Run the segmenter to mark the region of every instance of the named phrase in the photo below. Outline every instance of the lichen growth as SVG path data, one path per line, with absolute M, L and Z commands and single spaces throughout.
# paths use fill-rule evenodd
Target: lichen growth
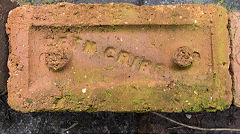
M 194 85 L 190 86 L 179 83 L 175 83 L 175 85 L 172 89 L 165 86 L 147 87 L 148 86 L 142 87 L 137 84 L 117 87 L 111 90 L 107 89 L 100 89 L 97 91 L 88 95 L 84 94 L 73 94 L 70 89 L 65 89 L 66 94 L 61 97 L 54 100 L 54 104 L 59 105 L 63 105 L 60 107 L 69 107 L 68 111 L 75 111 L 77 110 L 90 112 L 105 111 L 121 111 L 124 109 L 128 111 L 143 112 L 150 111 L 173 112 L 196 112 L 204 110 L 209 111 L 223 110 L 229 107 L 229 106 L 225 99 L 220 96 L 213 96 L 214 93 L 218 91 L 218 90 L 214 88 L 210 89 L 208 85 Z
M 113 66 L 109 66 L 105 68 L 105 70 L 110 71 L 112 71 L 112 73 L 115 69 L 115 67 Z

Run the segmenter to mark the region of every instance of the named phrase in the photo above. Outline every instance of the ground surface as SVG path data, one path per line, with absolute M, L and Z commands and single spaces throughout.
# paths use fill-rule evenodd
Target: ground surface
M 148 132 L 163 133 L 200 133 L 200 131 L 191 130 L 180 127 L 150 113 L 112 113 L 108 112 L 94 113 L 91 114 L 87 113 L 39 113 L 23 114 L 15 111 L 9 108 L 6 104 L 6 96 L 2 96 L 0 103 L 0 133 L 69 133 L 93 133 L 99 132 L 106 133 L 110 132 L 121 133 L 135 133 L 140 132 L 144 133 Z M 189 115 L 185 113 L 163 113 L 163 114 L 176 120 L 184 123 L 201 127 L 223 127 L 240 128 L 240 109 L 233 106 L 230 109 L 223 112 L 207 113 L 208 112 L 192 113 Z M 223 1 L 223 0 L 218 1 L 204 0 L 196 2 L 203 4 L 220 4 L 226 7 L 231 10 L 240 10 L 240 1 L 236 0 Z M 139 4 L 148 4 L 152 5 L 157 4 L 170 4 L 189 3 L 193 3 L 193 0 L 179 0 L 181 1 L 174 0 L 165 0 L 159 1 L 150 0 L 146 1 L 132 1 L 129 3 Z M 4 3 L 8 0 L 1 0 L 0 5 L 10 9 L 13 7 L 8 3 Z M 28 0 L 35 4 L 40 4 L 40 0 Z M 76 125 L 67 131 L 63 132 L 63 129 L 69 127 L 74 124 Z M 201 132 L 204 133 L 231 133 L 229 132 Z M 1 32 L 0 36 L 6 38 L 5 32 Z M 6 15 L 6 12 L 0 11 L 0 16 Z M 74 2 L 78 3 L 82 0 L 73 0 L 69 2 Z M 98 1 L 96 0 L 89 0 L 91 3 Z M 101 2 L 112 1 L 108 0 L 101 0 Z M 1 29 L 5 26 L 1 23 Z M 3 20 L 6 21 L 6 16 Z M 191 118 L 189 119 L 186 117 L 190 117 L 191 114 Z M 87 3 L 87 0 L 83 1 Z M 121 3 L 121 0 L 117 1 Z

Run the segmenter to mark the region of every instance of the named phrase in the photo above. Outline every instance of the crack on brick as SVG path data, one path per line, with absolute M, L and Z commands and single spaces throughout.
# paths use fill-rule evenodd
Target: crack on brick
M 231 62 L 233 59 L 233 55 L 232 54 L 233 50 L 232 46 L 233 44 L 232 45 L 232 40 L 231 36 L 232 38 L 231 33 L 232 35 L 231 31 L 232 33 L 231 28 L 231 22 L 229 18 L 228 22 L 228 26 L 227 24 L 228 33 L 230 38 L 230 47 L 229 45 L 230 49 L 229 60 L 230 63 L 228 71 L 229 70 L 230 77 L 231 75 L 232 85 L 232 89 L 231 87 L 233 97 L 232 98 L 232 104 L 234 104 L 234 95 L 235 97 L 234 93 L 235 89 L 234 88 L 235 81 L 234 80 L 234 75 L 233 77 L 234 73 L 232 66 L 232 62 Z

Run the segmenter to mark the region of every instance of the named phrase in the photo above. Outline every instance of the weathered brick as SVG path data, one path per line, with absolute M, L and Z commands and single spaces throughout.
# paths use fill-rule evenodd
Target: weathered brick
M 140 5 L 142 2 L 142 0 L 64 0 L 65 2 L 77 4 L 83 3 L 96 4 L 100 4 L 115 3 L 129 3 L 137 5 Z M 63 2 L 63 0 L 14 0 L 16 1 L 21 5 L 38 5 L 51 4 L 55 4 Z
M 240 73 L 240 60 L 239 62 L 240 57 L 239 52 L 240 34 L 240 29 L 239 31 L 240 25 L 240 20 L 239 22 L 240 13 L 238 12 L 233 12 L 229 14 L 230 25 L 231 27 L 230 29 L 232 45 L 232 54 L 231 67 L 233 74 L 233 81 L 234 81 L 233 85 L 233 89 L 234 105 L 238 106 L 239 108 L 240 104 L 240 81 L 239 77 Z
M 129 4 L 81 4 L 77 5 L 62 3 L 55 5 L 46 5 L 38 7 L 32 6 L 23 6 L 15 9 L 9 16 L 7 27 L 7 31 L 9 35 L 11 47 L 9 58 L 10 77 L 8 81 L 8 102 L 11 107 L 21 112 L 48 111 L 86 111 L 90 112 L 101 111 L 113 111 L 117 112 L 128 111 L 157 111 L 172 112 L 209 110 L 207 111 L 223 110 L 232 104 L 231 79 L 228 71 L 229 65 L 229 39 L 227 27 L 228 21 L 228 14 L 224 8 L 216 6 L 191 5 L 163 6 L 136 6 Z

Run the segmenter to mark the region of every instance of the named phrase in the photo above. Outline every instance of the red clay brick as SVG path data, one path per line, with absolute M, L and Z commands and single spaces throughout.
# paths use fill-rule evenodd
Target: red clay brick
M 234 84 L 233 89 L 234 105 L 238 106 L 239 108 L 240 104 L 240 81 L 239 77 L 240 73 L 240 66 L 239 61 L 240 57 L 239 52 L 240 34 L 240 29 L 239 31 L 240 25 L 240 20 L 239 22 L 240 13 L 238 12 L 233 12 L 229 14 L 230 23 L 231 29 L 230 28 L 231 32 L 232 48 L 232 56 L 231 65 L 233 73 L 233 82 L 234 80 L 233 86 Z
M 162 111 L 166 112 L 197 111 L 207 110 L 208 111 L 223 110 L 229 107 L 232 101 L 231 80 L 228 70 L 229 66 L 229 39 L 227 27 L 228 21 L 227 11 L 223 7 L 213 6 L 192 5 L 148 6 L 136 6 L 129 4 L 81 4 L 77 5 L 63 3 L 55 5 L 46 5 L 38 7 L 32 6 L 23 6 L 15 9 L 9 16 L 7 27 L 7 32 L 10 38 L 11 49 L 9 60 L 10 78 L 8 82 L 9 97 L 8 102 L 13 109 L 24 112 L 47 111 L 86 111 L 90 112 L 103 111 L 113 111 L 117 112 L 128 111 Z

